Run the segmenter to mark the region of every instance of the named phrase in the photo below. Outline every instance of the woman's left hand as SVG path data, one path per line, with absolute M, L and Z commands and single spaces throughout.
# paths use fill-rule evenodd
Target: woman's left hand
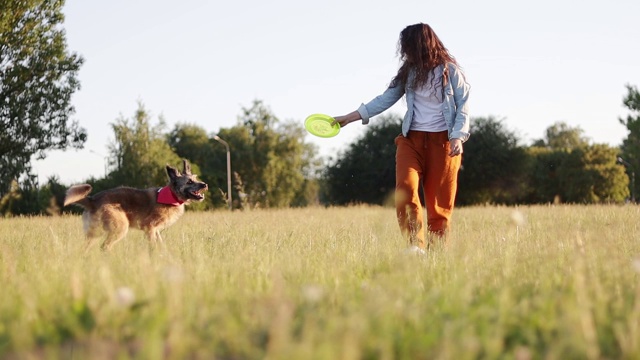
M 455 138 L 457 139 L 451 139 L 450 142 L 450 149 L 448 154 L 450 157 L 454 157 L 462 154 L 463 152 L 463 148 L 462 141 L 463 140 Z

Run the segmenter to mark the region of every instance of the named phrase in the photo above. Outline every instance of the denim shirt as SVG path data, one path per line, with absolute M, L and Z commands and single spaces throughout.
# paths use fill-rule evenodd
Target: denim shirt
M 466 81 L 463 73 L 455 64 L 448 64 L 448 80 L 444 89 L 445 97 L 443 107 L 443 113 L 448 130 L 448 135 L 449 139 L 459 138 L 464 142 L 469 138 L 470 134 L 469 130 L 468 99 L 470 87 Z M 362 104 L 357 110 L 361 116 L 363 125 L 368 124 L 370 118 L 379 114 L 393 106 L 406 93 L 407 110 L 402 123 L 402 133 L 405 138 L 408 134 L 414 114 L 414 107 L 415 91 L 407 85 L 403 86 L 397 85 L 395 86 L 390 86 L 381 94 L 366 104 Z M 410 72 L 407 84 L 410 84 L 415 76 L 415 72 Z

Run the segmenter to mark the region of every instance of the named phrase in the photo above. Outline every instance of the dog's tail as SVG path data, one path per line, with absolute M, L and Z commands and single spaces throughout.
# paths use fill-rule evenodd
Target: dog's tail
M 81 184 L 79 185 L 75 185 L 71 187 L 67 190 L 66 195 L 64 201 L 64 206 L 75 204 L 81 206 L 85 208 L 90 208 L 90 201 L 86 196 L 92 191 L 92 187 L 88 184 Z

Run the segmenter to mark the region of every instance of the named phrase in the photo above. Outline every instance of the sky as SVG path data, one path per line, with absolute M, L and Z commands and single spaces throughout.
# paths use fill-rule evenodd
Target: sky
M 591 1 L 543 0 L 534 1 L 490 0 L 427 1 L 423 0 L 326 0 L 322 1 L 280 0 L 209 1 L 201 0 L 117 0 L 105 1 L 67 0 L 64 9 L 68 49 L 86 60 L 79 72 L 81 87 L 71 98 L 76 111 L 71 117 L 89 132 L 84 150 L 48 151 L 46 159 L 32 162 L 41 182 L 55 174 L 64 185 L 104 176 L 109 144 L 115 139 L 110 125 L 120 118 L 132 119 L 139 102 L 150 112 L 154 125 L 162 116 L 169 131 L 177 123 L 197 124 L 211 134 L 237 125 L 242 108 L 251 106 L 254 100 L 261 100 L 279 120 L 301 122 L 312 113 L 344 115 L 383 92 L 398 69 L 397 44 L 399 33 L 405 26 L 421 22 L 430 24 L 463 69 L 471 86 L 469 102 L 471 117 L 496 117 L 525 144 L 544 137 L 545 129 L 560 121 L 581 129 L 592 142 L 620 146 L 628 131 L 617 119 L 631 114 L 622 104 L 627 84 L 640 87 L 640 28 L 637 24 L 640 0 Z M 367 127 L 358 122 L 345 126 L 336 138 L 317 138 L 309 134 L 305 140 L 318 146 L 320 156 L 335 156 L 362 135 Z M 402 115 L 406 109 L 402 99 L 387 112 Z

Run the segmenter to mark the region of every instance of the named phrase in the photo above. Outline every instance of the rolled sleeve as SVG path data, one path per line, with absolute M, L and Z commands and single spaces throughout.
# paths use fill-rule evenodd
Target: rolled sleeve
M 369 123 L 370 117 L 365 104 L 361 104 L 357 111 L 360 115 L 362 120 L 362 124 L 365 125 Z

